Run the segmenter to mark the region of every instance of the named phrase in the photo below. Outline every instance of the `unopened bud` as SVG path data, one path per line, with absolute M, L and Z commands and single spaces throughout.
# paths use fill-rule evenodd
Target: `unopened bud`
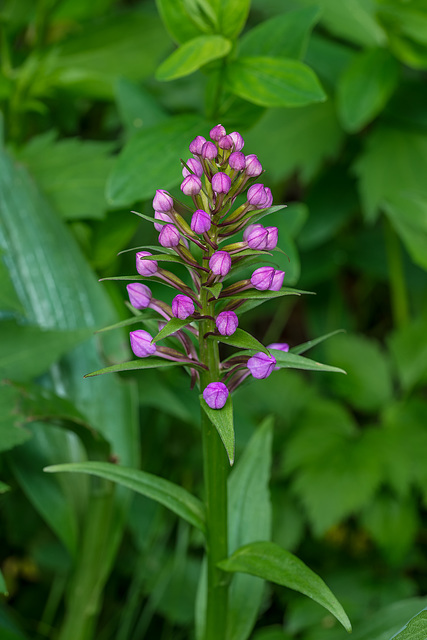
M 232 149 L 234 142 L 233 144 L 233 140 L 230 135 L 225 135 L 218 140 L 218 147 L 224 150 L 228 150 Z
M 250 249 L 257 250 L 262 250 L 266 249 L 267 245 L 268 237 L 268 233 L 266 229 L 261 225 L 257 225 L 255 229 L 251 230 L 247 237 L 247 243 Z
M 251 277 L 251 284 L 258 290 L 262 291 L 269 290 L 271 287 L 274 275 L 275 275 L 275 268 L 267 266 L 264 266 L 259 268 L 254 271 Z
M 157 190 L 153 200 L 153 207 L 155 211 L 163 212 L 167 212 L 172 210 L 173 206 L 173 198 L 167 191 L 159 189 L 161 190 Z
M 267 196 L 268 197 L 263 184 L 259 183 L 253 185 L 248 189 L 247 196 L 247 201 L 253 206 L 257 208 L 263 208 L 264 204 L 267 200 Z
M 184 180 L 181 185 L 181 189 L 184 194 L 190 196 L 196 195 L 200 193 L 202 186 L 200 178 L 195 175 L 188 175 Z
M 210 136 L 212 140 L 219 141 L 222 137 L 226 135 L 226 131 L 224 127 L 220 124 L 218 124 L 210 130 Z
M 148 307 L 151 301 L 152 295 L 151 291 L 148 286 L 147 286 L 142 283 L 137 282 L 126 285 L 126 287 L 131 305 L 137 309 L 144 309 Z
M 272 282 L 269 288 L 272 291 L 279 291 L 282 287 L 285 274 L 285 272 L 284 271 L 276 270 L 272 279 Z
M 217 193 L 228 193 L 231 187 L 231 177 L 226 174 L 222 172 L 217 172 L 219 173 L 214 174 L 212 178 L 212 189 Z
M 218 154 L 218 152 L 217 148 L 215 144 L 209 141 L 208 141 L 203 144 L 202 148 L 201 153 L 202 158 L 210 160 L 212 160 L 216 158 Z
M 246 175 L 250 177 L 255 177 L 259 176 L 262 172 L 262 166 L 255 154 L 250 154 L 246 156 Z
M 193 158 L 189 158 L 186 162 L 187 166 L 183 166 L 182 170 L 182 174 L 184 178 L 190 175 L 195 175 L 200 178 L 203 173 L 203 169 L 201 164 L 198 159 Z M 187 168 L 188 165 L 188 170 Z
M 203 210 L 199 209 L 194 212 L 191 221 L 191 228 L 195 233 L 200 234 L 207 232 L 211 226 L 211 218 L 209 214 Z
M 141 260 L 141 258 L 152 255 L 150 252 L 145 251 L 141 251 L 136 254 L 136 269 L 140 275 L 148 277 L 153 275 L 157 272 L 158 268 L 158 263 L 154 260 Z
M 171 218 L 168 214 L 163 212 L 155 211 L 155 212 L 154 216 L 156 220 L 160 220 L 166 222 L 171 222 Z M 159 232 L 161 231 L 164 225 L 160 224 L 154 223 L 154 228 Z
M 215 409 L 219 409 L 223 408 L 226 403 L 229 393 L 229 392 L 225 384 L 221 382 L 213 382 L 208 384 L 205 388 L 203 392 L 203 397 L 206 403 L 210 408 Z
M 175 317 L 183 320 L 187 318 L 193 314 L 195 310 L 195 306 L 193 300 L 188 296 L 182 294 L 178 294 L 172 301 L 172 312 Z
M 156 345 L 152 343 L 152 337 L 147 331 L 143 330 L 137 330 L 130 333 L 130 338 L 131 348 L 134 354 L 138 357 L 144 358 L 153 355 L 156 351 Z
M 267 378 L 271 374 L 274 369 L 276 364 L 276 360 L 273 356 L 269 356 L 262 352 L 258 352 L 248 360 L 247 365 L 248 368 L 253 377 L 258 379 L 262 379 Z
M 230 336 L 234 334 L 238 326 L 238 318 L 235 312 L 231 311 L 224 311 L 219 313 L 216 319 L 216 326 L 220 334 L 224 336 Z
M 198 136 L 190 143 L 189 148 L 190 152 L 194 154 L 200 155 L 203 145 L 206 141 L 206 139 L 202 136 Z
M 234 145 L 234 150 L 239 153 L 244 146 L 244 140 L 240 133 L 236 132 L 233 132 L 228 135 L 232 138 Z
M 237 171 L 242 171 L 245 169 L 246 165 L 246 160 L 244 154 L 238 151 L 234 151 L 236 152 L 231 153 L 228 159 L 229 166 L 234 170 Z
M 209 266 L 213 274 L 222 276 L 226 276 L 229 272 L 231 267 L 231 258 L 228 252 L 224 251 L 216 251 L 211 257 L 209 261 Z
M 175 247 L 179 244 L 181 237 L 179 232 L 176 227 L 172 224 L 164 225 L 159 234 L 159 241 L 160 245 L 166 248 L 170 248 Z
M 276 227 L 266 227 L 267 235 L 268 233 L 267 239 L 267 243 L 266 250 L 270 250 L 274 249 L 277 245 L 278 241 L 278 228 Z

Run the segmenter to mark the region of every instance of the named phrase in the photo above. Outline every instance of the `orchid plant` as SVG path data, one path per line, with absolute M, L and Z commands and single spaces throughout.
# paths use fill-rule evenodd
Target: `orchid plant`
M 278 251 L 278 228 L 260 223 L 266 215 L 284 209 L 285 205 L 274 206 L 271 190 L 259 181 L 263 170 L 257 155 L 243 153 L 244 140 L 238 132 L 228 133 L 220 123 L 210 130 L 210 141 L 199 135 L 189 143 L 189 151 L 193 156 L 182 162 L 182 193 L 190 199 L 191 204 L 180 202 L 164 189 L 157 189 L 153 201 L 154 215 L 136 214 L 152 223 L 158 233 L 159 247 L 143 246 L 136 248 L 136 275 L 108 278 L 126 281 L 132 317 L 109 329 L 137 324 L 143 327 L 130 331 L 130 346 L 137 359 L 90 373 L 87 377 L 113 372 L 173 366 L 180 366 L 189 373 L 191 387 L 198 389 L 200 394 L 204 482 L 203 501 L 168 480 L 113 463 L 97 462 L 56 465 L 50 471 L 79 471 L 94 474 L 131 488 L 163 504 L 201 530 L 205 536 L 206 570 L 201 577 L 198 605 L 200 623 L 197 633 L 200 640 L 220 640 L 231 637 L 227 619 L 231 573 L 241 572 L 278 583 L 306 594 L 324 606 L 350 631 L 350 624 L 344 610 L 324 582 L 297 558 L 272 542 L 259 540 L 243 546 L 229 555 L 228 494 L 228 474 L 235 457 L 232 397 L 239 387 L 253 378 L 264 380 L 280 367 L 337 372 L 342 370 L 308 359 L 301 354 L 328 336 L 291 348 L 285 343 L 263 344 L 239 326 L 241 314 L 269 299 L 304 293 L 284 286 L 285 272 L 274 267 L 274 253 Z M 153 297 L 150 288 L 141 281 L 156 281 L 174 289 L 176 293 L 170 305 Z M 161 263 L 180 264 L 189 275 L 184 279 L 162 267 Z M 233 354 L 227 349 L 223 358 L 221 344 L 238 349 Z M 249 276 L 239 280 L 238 273 Z

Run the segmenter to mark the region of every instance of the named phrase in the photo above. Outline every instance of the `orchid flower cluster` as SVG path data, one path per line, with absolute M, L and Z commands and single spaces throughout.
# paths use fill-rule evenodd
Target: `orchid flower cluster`
M 209 359 L 211 342 L 222 341 L 239 346 L 240 342 L 232 337 L 241 333 L 237 311 L 246 302 L 245 291 L 278 292 L 282 288 L 285 272 L 270 266 L 258 266 L 248 279 L 226 283 L 237 271 L 254 264 L 271 254 L 278 242 L 278 229 L 273 226 L 264 226 L 257 221 L 270 212 L 273 201 L 271 190 L 255 180 L 264 172 L 256 154 L 243 154 L 244 140 L 238 132 L 228 133 L 219 123 L 210 132 L 210 141 L 199 135 L 188 145 L 191 156 L 183 165 L 181 191 L 193 201 L 191 208 L 174 199 L 166 190 L 158 189 L 153 199 L 154 227 L 159 234 L 160 256 L 145 250 L 136 252 L 136 269 L 141 279 L 155 279 L 173 287 L 177 292 L 170 305 L 153 297 L 149 286 L 138 281 L 127 285 L 130 303 L 136 310 L 151 309 L 161 317 L 158 336 L 154 337 L 146 330 L 140 329 L 130 332 L 130 342 L 133 353 L 140 358 L 156 356 L 187 365 L 191 374 L 192 385 L 199 384 L 206 404 L 216 410 L 223 408 L 229 395 L 249 376 L 260 379 L 268 377 L 277 366 L 275 358 L 269 353 L 268 348 L 289 351 L 287 343 L 275 343 L 263 351 L 239 353 L 219 363 L 219 356 Z M 187 284 L 173 273 L 158 266 L 162 260 L 181 263 L 189 271 L 191 284 Z M 180 341 L 181 350 L 157 345 L 157 340 L 171 334 Z M 231 237 L 243 231 L 242 240 L 225 244 Z M 245 200 L 233 210 L 236 198 L 246 192 Z

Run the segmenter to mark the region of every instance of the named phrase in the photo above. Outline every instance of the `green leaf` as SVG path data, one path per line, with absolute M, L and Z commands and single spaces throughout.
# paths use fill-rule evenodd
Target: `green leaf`
M 249 289 L 241 292 L 229 295 L 223 292 L 219 298 L 236 299 L 264 300 L 277 298 L 288 295 L 312 294 L 312 292 L 284 287 L 278 291 L 261 291 L 253 289 Z
M 402 630 L 393 636 L 391 640 L 424 640 L 426 636 L 427 632 L 427 607 L 422 610 L 422 611 L 412 618 Z
M 324 164 L 326 160 L 330 160 L 338 155 L 344 136 L 342 129 L 338 121 L 332 100 L 329 100 L 322 104 L 314 104 L 297 109 L 268 109 L 265 114 L 245 136 L 245 140 L 248 148 L 263 148 L 263 167 L 274 182 L 278 182 L 289 177 L 297 172 L 304 184 L 310 182 Z M 292 154 L 285 153 L 284 149 L 293 149 Z M 276 142 L 277 138 L 282 142 L 279 146 Z
M 253 103 L 267 107 L 301 107 L 316 102 L 322 102 L 326 100 L 326 96 L 314 72 L 302 62 L 290 59 L 265 57 L 244 57 L 233 61 L 227 66 L 225 80 L 231 92 Z
M 387 35 L 382 27 L 378 22 L 376 18 L 377 5 L 375 3 L 357 0 L 341 0 L 339 3 L 334 0 L 316 0 L 315 4 L 319 6 L 322 10 L 322 17 L 321 22 L 331 33 L 341 39 L 347 40 L 354 44 L 369 47 L 384 45 L 387 43 Z
M 397 601 L 377 609 L 373 614 L 367 616 L 360 622 L 352 635 L 352 640 L 397 640 L 395 634 L 400 632 L 409 618 L 416 615 L 421 609 L 426 606 L 426 598 L 408 598 L 408 599 Z M 406 637 L 406 640 L 415 640 L 415 637 Z M 404 640 L 400 637 L 398 640 Z
M 11 488 L 10 486 L 0 481 L 0 494 L 8 492 Z
M 343 369 L 336 367 L 320 363 L 290 352 L 285 352 L 274 349 L 270 349 L 270 353 L 275 357 L 277 364 L 280 368 L 288 368 L 305 370 L 316 371 L 335 372 L 346 373 Z
M 185 520 L 202 531 L 205 531 L 205 515 L 203 503 L 183 488 L 163 478 L 137 469 L 129 468 L 106 462 L 82 462 L 84 463 L 63 464 L 46 467 L 45 471 L 50 473 L 67 472 L 78 472 L 97 476 L 119 484 L 160 503 Z
M 205 36 L 199 36 L 186 42 L 170 55 L 158 68 L 156 72 L 156 78 L 161 81 L 168 81 L 189 75 L 197 70 L 204 65 L 212 61 L 227 55 L 231 49 L 232 42 L 220 35 L 207 35 Z
M 116 206 L 127 206 L 138 200 L 143 200 L 153 196 L 158 184 L 166 190 L 178 184 L 182 178 L 179 158 L 187 156 L 189 142 L 203 130 L 203 122 L 198 116 L 188 115 L 179 115 L 171 118 L 167 121 L 137 132 L 124 147 L 119 156 L 107 183 L 107 199 L 110 204 Z
M 346 370 L 348 375 L 344 378 L 331 380 L 330 384 L 338 395 L 346 400 L 355 408 L 364 411 L 375 411 L 384 407 L 390 402 L 393 393 L 390 367 L 386 355 L 375 341 L 359 335 L 343 334 L 326 344 L 325 349 L 328 359 L 338 366 Z
M 405 245 L 408 252 L 414 262 L 427 271 L 427 254 L 425 250 L 427 239 L 427 198 L 426 194 L 402 192 L 392 196 L 388 201 L 384 202 L 383 207 L 387 216 L 395 230 Z
M 201 11 L 197 3 L 186 0 L 156 0 L 157 7 L 163 21 L 172 38 L 179 43 L 183 43 L 204 33 L 212 33 L 212 26 Z
M 284 13 L 273 17 L 255 26 L 243 36 L 239 44 L 239 56 L 266 56 L 278 58 L 291 58 L 300 60 L 304 57 L 311 31 L 320 17 L 319 7 L 311 6 Z
M 352 61 L 342 76 L 338 86 L 337 98 L 338 114 L 345 130 L 351 133 L 357 132 L 374 119 L 383 109 L 397 85 L 399 74 L 399 65 L 386 49 L 372 49 L 355 55 Z
M 8 270 L 2 258 L 3 251 L 0 248 L 0 280 L 2 283 L 0 294 L 0 310 L 13 312 L 21 315 L 24 314 L 24 309 L 20 301 Z
M 144 313 L 142 319 L 142 314 L 131 317 L 119 322 L 104 328 L 98 330 L 97 333 L 100 333 L 133 325 L 133 324 L 140 323 L 144 320 L 149 319 L 158 319 L 158 313 Z
M 129 80 L 123 77 L 119 77 L 115 85 L 115 97 L 121 121 L 126 128 L 129 137 L 142 128 L 154 126 L 168 119 L 168 114 L 156 100 L 144 87 Z
M 63 331 L 45 330 L 35 326 L 26 325 L 21 326 L 12 321 L 5 321 L 0 323 L 1 330 L 0 351 L 0 377 L 19 381 L 28 380 L 45 372 L 58 358 L 71 349 L 88 338 L 92 333 L 91 329 L 83 329 L 71 331 Z
M 298 345 L 290 349 L 291 353 L 297 354 L 298 355 L 305 352 L 310 349 L 333 336 L 343 332 L 344 330 L 340 329 L 335 331 L 334 331 L 317 338 Z
M 250 7 L 250 0 L 208 0 L 209 4 L 215 8 L 218 18 L 218 26 L 220 33 L 229 38 L 235 39 L 243 29 L 249 13 Z
M 217 430 L 225 447 L 230 464 L 233 465 L 234 461 L 235 445 L 235 441 L 233 421 L 233 412 L 231 395 L 228 396 L 226 403 L 222 409 L 213 409 L 208 406 L 201 393 L 199 397 L 201 406 Z
M 273 435 L 273 419 L 268 417 L 254 433 L 228 480 L 229 500 L 228 507 L 229 529 L 229 547 L 231 554 L 242 545 L 260 540 L 269 540 L 271 535 L 271 506 L 269 486 L 271 467 L 271 451 Z M 254 625 L 262 602 L 264 589 L 263 581 L 258 578 L 244 574 L 235 575 L 230 587 L 229 606 L 227 624 L 227 640 L 247 640 Z
M 117 373 L 125 371 L 133 371 L 142 369 L 160 368 L 178 366 L 191 366 L 194 368 L 199 368 L 196 363 L 184 362 L 176 362 L 152 356 L 148 357 L 121 363 L 109 366 L 87 374 L 83 377 L 87 378 L 109 373 Z
M 0 593 L 6 596 L 10 595 L 8 593 L 8 592 L 4 578 L 2 573 L 0 570 Z
M 400 382 L 405 391 L 410 391 L 417 383 L 421 383 L 427 381 L 427 335 L 426 330 L 427 314 L 425 313 L 416 318 L 405 326 L 393 332 L 389 338 L 389 345 L 396 369 L 399 375 Z
M 106 18 L 89 21 L 76 33 L 54 50 L 52 77 L 51 83 L 85 96 L 93 98 L 110 99 L 114 98 L 114 89 L 117 78 L 124 77 L 136 81 L 152 76 L 161 59 L 165 56 L 169 47 L 167 36 L 159 18 L 155 13 L 146 11 L 124 11 L 119 14 L 111 14 Z
M 31 432 L 22 426 L 23 418 L 18 409 L 19 394 L 15 388 L 7 384 L 0 383 L 0 451 L 5 451 L 10 449 L 23 443 L 31 437 Z
M 351 624 L 344 610 L 333 594 L 320 577 L 311 570 L 300 560 L 295 556 L 272 542 L 255 542 L 245 545 L 236 551 L 226 560 L 219 562 L 218 566 L 225 571 L 248 573 L 300 592 L 316 601 L 336 617 L 347 631 L 351 632 Z
M 258 351 L 262 351 L 268 355 L 269 353 L 268 349 L 260 342 L 249 333 L 241 329 L 237 328 L 234 334 L 230 336 L 214 336 L 213 339 L 217 340 L 222 343 L 227 344 L 244 349 L 254 349 Z
M 77 219 L 102 218 L 105 213 L 107 206 L 105 198 L 105 184 L 109 173 L 113 165 L 113 159 L 111 155 L 113 145 L 108 142 L 83 141 L 78 139 L 57 140 L 57 135 L 52 131 L 33 138 L 28 144 L 19 150 L 19 158 L 29 169 L 50 202 L 65 219 Z
M 153 339 L 152 342 L 154 343 L 178 331 L 190 323 L 193 320 L 184 319 L 184 320 L 174 317 L 166 323 L 166 324 L 158 333 Z
M 218 299 L 219 295 L 220 294 L 223 287 L 223 282 L 219 282 L 214 285 L 209 287 L 206 287 L 209 293 L 216 299 Z

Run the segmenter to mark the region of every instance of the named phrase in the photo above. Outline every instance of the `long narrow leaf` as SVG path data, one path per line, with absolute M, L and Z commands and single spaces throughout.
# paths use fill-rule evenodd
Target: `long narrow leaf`
M 344 332 L 344 330 L 340 329 L 335 331 L 334 331 L 324 335 L 317 338 L 298 345 L 290 349 L 291 353 L 298 355 L 305 352 L 320 343 L 328 339 L 333 336 L 338 334 Z
M 205 515 L 203 503 L 183 488 L 169 481 L 157 476 L 143 471 L 106 462 L 84 462 L 49 466 L 44 469 L 48 473 L 67 472 L 79 472 L 101 477 L 121 485 L 162 504 L 191 524 L 203 531 L 205 530 Z
M 241 572 L 260 577 L 280 585 L 285 586 L 308 596 L 317 602 L 333 614 L 341 623 L 347 631 L 351 632 L 351 624 L 342 606 L 321 578 L 310 569 L 297 557 L 272 542 L 254 542 L 241 547 L 227 559 L 217 564 L 222 570 L 230 572 Z
M 115 373 L 126 371 L 133 371 L 141 369 L 162 368 L 176 366 L 186 366 L 190 365 L 194 368 L 198 368 L 197 363 L 183 362 L 176 362 L 154 357 L 150 357 L 142 359 L 130 361 L 109 366 L 99 370 L 87 374 L 83 377 L 92 377 L 108 373 Z

